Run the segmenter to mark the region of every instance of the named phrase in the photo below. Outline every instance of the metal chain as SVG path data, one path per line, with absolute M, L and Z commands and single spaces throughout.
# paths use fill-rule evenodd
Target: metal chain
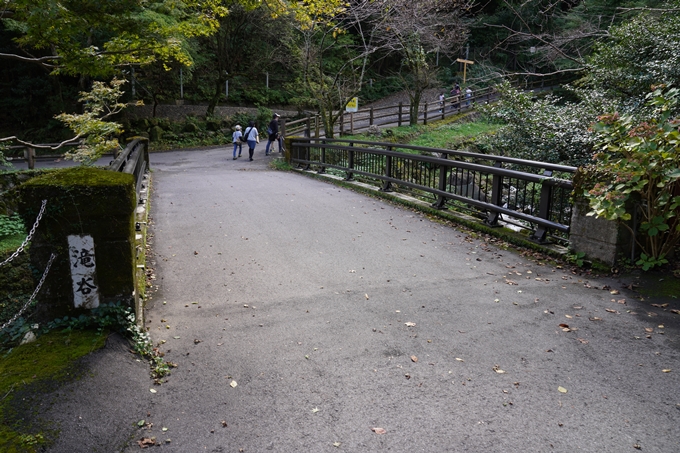
M 21 253 L 22 253 L 25 247 L 31 239 L 36 230 L 41 219 L 44 213 L 47 201 L 46 199 L 42 201 L 42 205 L 39 213 L 34 224 L 26 238 L 20 246 L 11 256 L 1 263 L 0 262 L 0 267 L 1 267 L 10 262 L 15 258 Z
M 17 313 L 8 321 L 0 327 L 0 330 L 4 330 L 8 326 L 15 322 L 18 317 L 22 315 L 24 311 L 28 308 L 37 294 L 40 290 L 46 278 L 51 266 L 53 262 L 56 257 L 56 254 L 52 253 L 47 263 L 46 267 L 42 276 L 36 288 L 25 305 L 21 309 L 18 313 Z

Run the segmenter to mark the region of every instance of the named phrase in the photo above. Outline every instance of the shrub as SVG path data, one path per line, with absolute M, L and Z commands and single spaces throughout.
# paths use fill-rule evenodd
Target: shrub
M 672 115 L 680 99 L 680 90 L 674 88 L 664 91 L 659 88 L 647 96 L 647 105 L 652 108 L 652 114 L 645 120 L 637 119 L 630 115 L 622 116 L 611 114 L 600 116 L 597 124 L 592 128 L 598 133 L 600 151 L 594 156 L 594 160 L 589 169 L 598 174 L 597 181 L 590 181 L 590 189 L 583 194 L 588 201 L 592 210 L 589 214 L 612 220 L 631 220 L 631 213 L 627 207 L 632 201 L 638 214 L 640 234 L 635 239 L 642 251 L 636 264 L 641 265 L 644 270 L 667 263 L 666 257 L 680 241 L 680 121 Z

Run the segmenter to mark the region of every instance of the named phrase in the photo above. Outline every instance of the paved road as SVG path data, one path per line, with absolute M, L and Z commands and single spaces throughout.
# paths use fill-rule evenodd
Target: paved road
M 631 281 L 586 280 L 565 270 L 548 267 L 497 247 L 487 238 L 476 238 L 399 207 L 296 174 L 269 170 L 261 149 L 254 162 L 232 161 L 227 148 L 207 151 L 153 154 L 152 238 L 158 289 L 148 306 L 148 328 L 168 360 L 178 364 L 163 386 L 153 386 L 144 366 L 120 348 L 107 348 L 90 359 L 101 366 L 68 390 L 53 411 L 60 413 L 62 436 L 50 451 L 139 451 L 138 439 L 155 437 L 165 452 L 378 452 L 634 452 L 671 452 L 680 450 L 680 364 L 678 315 L 639 299 L 622 287 Z M 137 429 L 136 422 L 143 419 L 153 425 Z M 613 296 L 604 284 L 621 292 Z M 77 396 L 87 388 L 86 399 Z

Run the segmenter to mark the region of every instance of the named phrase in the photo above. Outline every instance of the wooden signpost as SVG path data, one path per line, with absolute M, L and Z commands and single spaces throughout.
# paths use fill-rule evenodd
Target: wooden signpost
M 467 65 L 470 64 L 470 65 L 474 64 L 474 62 L 470 60 L 467 60 L 459 58 L 455 61 L 461 63 L 465 64 L 464 65 L 464 69 L 463 82 L 465 85 L 466 79 L 466 75 Z

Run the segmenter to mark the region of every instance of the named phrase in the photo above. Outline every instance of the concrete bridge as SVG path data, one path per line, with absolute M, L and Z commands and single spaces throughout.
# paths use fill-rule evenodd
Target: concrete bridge
M 680 396 L 679 318 L 659 301 L 632 292 L 635 278 L 597 279 L 537 261 L 528 254 L 503 247 L 493 238 L 475 235 L 379 200 L 290 172 L 271 171 L 261 143 L 254 161 L 232 160 L 230 149 L 152 154 L 151 245 L 156 290 L 146 307 L 148 332 L 168 360 L 178 365 L 160 387 L 149 378 L 148 365 L 129 353 L 123 341 L 112 336 L 106 349 L 91 354 L 83 364 L 88 374 L 40 400 L 41 417 L 59 425 L 60 437 L 48 452 L 135 451 L 155 441 L 166 452 L 374 452 L 549 452 L 667 452 L 680 450 Z

